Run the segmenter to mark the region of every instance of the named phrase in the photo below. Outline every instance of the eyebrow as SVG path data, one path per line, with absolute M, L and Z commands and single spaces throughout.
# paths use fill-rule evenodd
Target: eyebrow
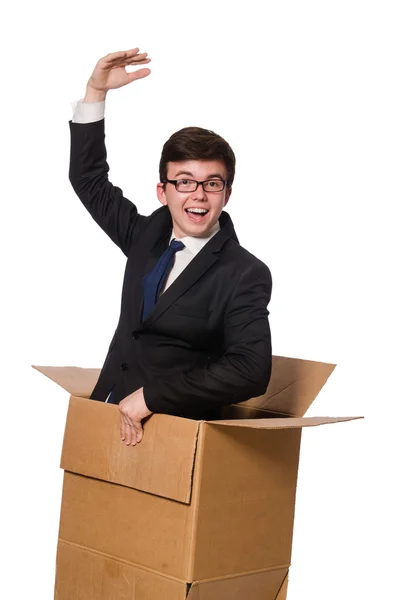
M 175 174 L 175 178 L 176 177 L 180 175 L 187 175 L 191 177 L 195 177 L 194 176 L 191 172 L 185 171 L 179 171 Z M 208 175 L 206 180 L 214 178 L 218 178 L 223 179 L 222 175 L 218 173 Z

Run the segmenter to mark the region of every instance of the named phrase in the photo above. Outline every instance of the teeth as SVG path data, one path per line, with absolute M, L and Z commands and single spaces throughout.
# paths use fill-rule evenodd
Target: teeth
M 193 208 L 191 209 L 186 209 L 188 213 L 189 212 L 199 214 L 205 214 L 209 211 L 207 209 Z

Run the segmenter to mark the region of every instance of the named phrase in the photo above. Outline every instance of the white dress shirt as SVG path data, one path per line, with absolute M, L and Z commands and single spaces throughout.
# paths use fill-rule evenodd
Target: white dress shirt
M 218 221 L 210 231 L 207 237 L 194 237 L 188 236 L 180 238 L 176 238 L 173 230 L 170 240 L 170 244 L 173 239 L 176 239 L 182 242 L 186 247 L 176 253 L 173 266 L 170 271 L 165 284 L 161 293 L 163 293 L 175 280 L 204 246 L 220 229 L 219 223 Z
M 174 239 L 181 241 L 186 247 L 176 253 L 173 266 L 170 271 L 165 284 L 161 293 L 163 293 L 175 280 L 205 245 L 221 228 L 218 221 L 210 231 L 206 237 L 194 237 L 188 236 L 181 238 L 176 238 L 173 229 L 170 242 Z M 95 122 L 103 119 L 105 114 L 105 101 L 98 102 L 86 103 L 82 99 L 71 103 L 73 110 L 73 117 L 72 121 L 75 123 L 84 123 Z

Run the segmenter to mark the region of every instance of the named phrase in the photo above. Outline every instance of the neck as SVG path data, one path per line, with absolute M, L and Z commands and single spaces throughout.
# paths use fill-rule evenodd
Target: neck
M 194 237 L 204 239 L 209 237 L 215 232 L 213 231 L 217 231 L 221 228 L 218 220 L 211 228 L 211 229 L 204 232 L 200 235 L 193 236 L 188 234 L 187 234 L 180 229 L 177 224 L 173 222 L 173 228 L 172 237 L 174 237 L 178 239 L 181 239 L 185 237 Z

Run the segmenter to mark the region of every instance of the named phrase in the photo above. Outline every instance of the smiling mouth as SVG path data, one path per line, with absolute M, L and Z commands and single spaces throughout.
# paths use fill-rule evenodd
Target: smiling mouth
M 206 216 L 209 212 L 207 209 L 191 209 L 187 208 L 189 209 L 185 209 L 185 211 L 189 219 L 194 222 L 199 222 L 204 220 Z

